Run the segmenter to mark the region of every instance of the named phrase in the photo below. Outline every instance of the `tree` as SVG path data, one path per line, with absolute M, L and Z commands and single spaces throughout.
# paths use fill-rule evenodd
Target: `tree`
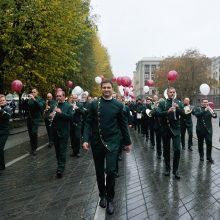
M 186 50 L 181 56 L 177 56 L 169 57 L 165 59 L 160 63 L 160 67 L 155 73 L 155 83 L 161 94 L 169 85 L 175 87 L 179 98 L 190 97 L 188 98 L 193 99 L 199 92 L 199 88 L 202 83 L 207 83 L 210 87 L 216 83 L 215 80 L 211 79 L 210 64 L 211 66 L 211 59 L 201 54 L 196 50 Z M 175 70 L 179 73 L 176 81 L 169 83 L 167 79 L 167 73 L 171 70 Z

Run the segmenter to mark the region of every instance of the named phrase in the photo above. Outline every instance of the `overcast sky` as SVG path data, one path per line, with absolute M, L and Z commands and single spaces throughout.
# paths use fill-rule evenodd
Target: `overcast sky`
M 91 4 L 93 8 L 93 13 L 98 15 L 97 23 L 101 40 L 104 45 L 108 50 L 111 60 L 112 69 L 115 76 L 126 75 L 132 76 L 135 69 L 135 64 L 144 57 L 156 57 L 176 55 L 183 53 L 187 49 L 198 49 L 201 53 L 211 57 L 216 56 L 220 56 L 220 0 L 91 0 Z

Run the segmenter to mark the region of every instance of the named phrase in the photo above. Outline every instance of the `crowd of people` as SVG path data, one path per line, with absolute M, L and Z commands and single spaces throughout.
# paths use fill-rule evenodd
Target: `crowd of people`
M 201 106 L 191 107 L 189 98 L 184 98 L 183 101 L 176 99 L 176 91 L 174 87 L 169 87 L 165 98 L 159 98 L 156 94 L 152 98 L 147 96 L 146 100 L 139 99 L 134 102 L 126 102 L 122 96 L 113 92 L 113 86 L 111 80 L 103 80 L 101 84 L 102 97 L 98 98 L 92 98 L 83 92 L 80 99 L 75 93 L 66 98 L 64 90 L 57 90 L 55 99 L 52 94 L 48 92 L 46 100 L 40 97 L 36 88 L 33 88 L 26 103 L 27 126 L 30 139 L 30 155 L 36 157 L 36 150 L 38 146 L 38 130 L 39 124 L 43 116 L 48 136 L 48 147 L 51 148 L 54 146 L 57 160 L 57 167 L 56 174 L 57 178 L 62 178 L 64 174 L 67 148 L 69 138 L 71 143 L 72 152 L 70 156 L 78 158 L 82 155 L 80 151 L 81 147 L 87 152 L 91 146 L 95 167 L 100 199 L 99 205 L 107 210 L 110 215 L 114 213 L 114 207 L 113 203 L 115 183 L 115 178 L 118 177 L 118 161 L 122 159 L 122 151 L 131 152 L 131 141 L 129 133 L 129 128 L 135 130 L 138 134 L 143 136 L 149 142 L 151 147 L 156 149 L 158 161 L 164 158 L 165 168 L 163 174 L 169 177 L 171 172 L 178 181 L 181 177 L 178 171 L 181 153 L 181 149 L 185 150 L 186 146 L 185 135 L 187 130 L 188 136 L 187 144 L 189 151 L 193 151 L 193 132 L 192 113 L 197 117 L 196 133 L 198 140 L 198 149 L 200 161 L 204 161 L 204 149 L 203 145 L 205 139 L 206 145 L 206 157 L 207 161 L 213 164 L 212 153 L 212 118 L 217 118 L 216 112 L 210 107 L 206 98 L 202 100 Z M 4 148 L 6 142 L 9 134 L 9 121 L 12 116 L 12 108 L 8 106 L 4 95 L 0 95 L 0 169 L 1 173 L 5 169 Z M 173 164 L 171 164 L 171 142 L 173 153 Z

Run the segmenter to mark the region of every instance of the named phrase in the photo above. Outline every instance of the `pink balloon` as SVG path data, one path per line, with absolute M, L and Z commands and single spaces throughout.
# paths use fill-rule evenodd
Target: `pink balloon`
M 174 70 L 170 70 L 172 71 L 169 71 L 167 75 L 167 79 L 170 81 L 175 81 L 177 78 L 178 73 Z
M 147 80 L 145 84 L 146 85 L 150 87 L 152 87 L 154 85 L 154 81 L 152 80 Z
M 121 86 L 128 87 L 131 85 L 132 82 L 130 78 L 131 77 L 126 76 L 122 77 L 121 83 L 123 85 Z
M 117 78 L 115 77 L 114 77 L 110 80 L 113 82 L 117 82 Z
M 13 81 L 12 81 L 11 85 L 11 89 L 13 92 L 17 92 L 17 93 L 21 92 L 21 91 L 23 87 L 23 85 L 21 81 L 19 80 L 15 80 Z
M 118 77 L 117 79 L 117 83 L 119 86 L 122 85 L 122 77 Z
M 69 80 L 68 82 L 67 80 L 67 86 L 68 88 L 72 88 L 73 86 L 73 82 Z

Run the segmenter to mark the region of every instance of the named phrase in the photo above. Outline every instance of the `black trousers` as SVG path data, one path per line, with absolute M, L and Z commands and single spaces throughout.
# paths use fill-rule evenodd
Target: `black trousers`
M 193 130 L 192 126 L 181 125 L 181 141 L 182 147 L 185 147 L 185 134 L 187 129 L 188 134 L 189 138 L 188 136 L 188 147 L 191 147 L 192 145 L 193 132 L 192 128 Z
M 31 150 L 33 151 L 37 151 L 36 150 L 38 146 L 38 133 L 39 121 L 36 121 L 31 119 L 27 119 L 27 124 L 28 132 L 30 139 Z
M 198 140 L 198 149 L 200 157 L 204 157 L 204 148 L 203 143 L 204 145 L 204 140 L 205 140 L 207 148 L 206 149 L 206 155 L 207 159 L 211 159 L 212 157 L 212 134 L 208 133 L 209 132 L 205 129 L 204 129 L 200 131 L 196 131 Z
M 177 172 L 178 171 L 180 156 L 180 135 L 174 136 L 172 132 L 171 132 L 169 128 L 166 132 L 163 132 L 162 136 L 163 140 L 164 150 L 164 155 L 166 170 L 169 171 L 171 170 L 170 161 L 170 144 L 172 138 L 173 146 L 173 153 L 174 151 L 173 158 L 173 172 Z
M 70 128 L 70 137 L 71 145 L 73 152 L 73 154 L 77 155 L 80 151 L 81 141 L 81 133 L 82 129 L 80 125 L 71 125 Z
M 160 156 L 161 156 L 162 152 L 162 143 L 161 145 L 162 140 L 162 136 L 160 128 L 156 129 L 155 128 L 156 140 L 156 145 L 157 155 Z
M 5 169 L 5 165 L 4 152 L 4 147 L 6 143 L 8 136 L 8 134 L 1 134 L 0 137 L 0 170 L 1 170 Z
M 118 149 L 114 149 L 116 150 L 110 152 L 102 143 L 99 143 L 94 146 L 92 144 L 92 150 L 95 167 L 96 171 L 96 175 L 99 192 L 99 195 L 101 198 L 106 196 L 106 197 L 108 201 L 112 201 L 114 197 L 115 193 L 114 189 L 115 187 L 115 180 L 116 162 L 118 155 Z M 106 173 L 106 178 L 105 176 Z M 105 182 L 106 179 L 106 184 Z
M 53 131 L 54 144 L 55 148 L 56 155 L 57 161 L 57 171 L 64 172 L 66 160 L 66 153 L 68 141 L 68 137 L 60 137 L 56 131 Z

